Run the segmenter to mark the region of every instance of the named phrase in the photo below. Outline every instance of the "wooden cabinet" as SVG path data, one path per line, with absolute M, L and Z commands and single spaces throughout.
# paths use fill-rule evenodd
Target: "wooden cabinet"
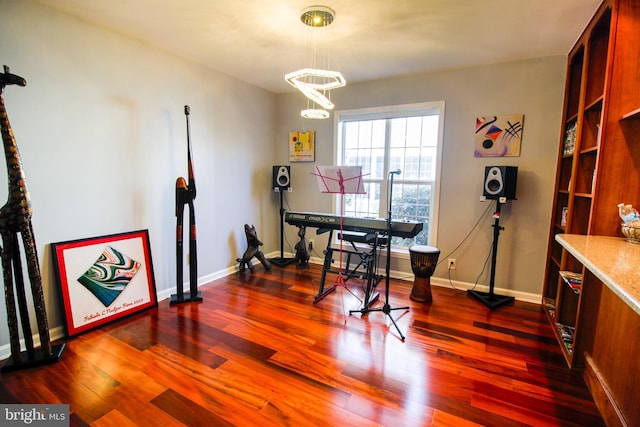
M 561 272 L 570 272 L 585 276 L 584 266 L 556 242 L 555 235 L 562 234 L 597 235 L 622 237 L 617 209 L 618 202 L 630 203 L 640 209 L 640 3 L 636 0 L 605 0 L 601 5 L 569 54 L 568 59 L 564 107 L 551 223 L 543 291 L 543 305 L 554 328 L 568 364 L 571 368 L 584 369 L 584 352 L 590 343 L 584 341 L 585 331 L 580 331 L 580 323 L 593 313 L 586 312 L 588 305 L 584 302 L 586 289 L 573 289 L 562 279 Z M 567 330 L 574 333 L 572 339 L 567 338 Z
M 636 361 L 640 350 L 640 271 L 637 267 L 640 263 L 640 245 L 629 243 L 619 237 L 587 235 L 563 234 L 556 237 L 563 248 L 585 267 L 579 307 L 582 313 L 579 326 L 576 330 L 584 363 L 583 377 L 603 418 L 608 426 L 640 426 L 640 364 Z

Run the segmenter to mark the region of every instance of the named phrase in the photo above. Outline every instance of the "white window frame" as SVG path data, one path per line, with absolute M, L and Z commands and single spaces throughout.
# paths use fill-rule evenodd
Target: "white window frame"
M 442 156 L 444 136 L 445 106 L 445 101 L 434 101 L 421 103 L 384 106 L 380 107 L 334 111 L 334 118 L 334 164 L 338 165 L 342 154 L 343 129 L 340 123 L 347 121 L 386 119 L 415 116 L 434 115 L 439 114 L 435 176 L 434 183 L 431 194 L 428 232 L 428 245 L 437 246 L 437 225 L 439 210 Z M 380 201 L 381 205 L 380 210 L 385 212 L 383 217 L 387 217 L 388 205 L 388 189 L 382 187 L 388 187 L 388 146 L 385 146 L 385 172 L 384 185 L 380 187 L 381 196 Z M 342 209 L 340 197 L 334 197 L 334 207 L 336 214 L 340 214 Z M 408 247 L 393 246 L 394 252 L 398 251 L 408 253 Z

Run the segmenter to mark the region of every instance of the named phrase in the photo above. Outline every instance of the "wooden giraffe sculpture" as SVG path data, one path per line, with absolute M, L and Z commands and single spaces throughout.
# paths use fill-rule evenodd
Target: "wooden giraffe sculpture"
M 187 138 L 187 151 L 188 183 L 183 177 L 179 177 L 176 181 L 175 195 L 177 224 L 176 233 L 177 289 L 177 293 L 170 296 L 170 305 L 187 302 L 203 302 L 202 292 L 197 290 L 197 245 L 196 226 L 194 206 L 194 201 L 196 197 L 196 192 L 195 179 L 191 154 L 190 129 L 189 121 L 190 107 L 185 104 L 184 113 L 186 118 Z M 185 206 L 189 206 L 189 253 L 188 253 L 190 272 L 190 291 L 185 293 L 183 289 L 183 232 L 184 212 Z
M 5 64 L 4 73 L 0 73 L 0 123 L 8 174 L 8 199 L 6 204 L 0 208 L 0 233 L 2 240 L 0 251 L 3 273 L 8 322 L 10 335 L 11 358 L 1 367 L 3 371 L 58 361 L 65 345 L 52 349 L 50 338 L 38 258 L 31 219 L 32 209 L 16 141 L 8 119 L 3 96 L 5 86 L 12 85 L 26 86 L 26 80 L 9 72 L 9 68 Z M 30 324 L 23 275 L 18 236 L 20 232 L 24 249 L 40 340 L 40 350 L 35 350 Z M 20 350 L 20 340 L 15 301 L 17 296 L 19 314 L 26 350 L 26 361 Z

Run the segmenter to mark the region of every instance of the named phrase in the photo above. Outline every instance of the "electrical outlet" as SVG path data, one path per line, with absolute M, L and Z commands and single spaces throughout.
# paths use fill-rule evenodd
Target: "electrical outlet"
M 308 248 L 309 250 L 313 250 L 314 246 L 315 243 L 313 239 L 310 239 L 308 244 Z
M 455 270 L 456 268 L 456 259 L 452 258 L 449 258 L 448 261 L 448 269 L 451 270 Z

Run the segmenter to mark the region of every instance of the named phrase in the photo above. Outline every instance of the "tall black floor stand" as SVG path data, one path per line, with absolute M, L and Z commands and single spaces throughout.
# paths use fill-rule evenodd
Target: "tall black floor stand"
M 196 225 L 194 209 L 194 201 L 196 197 L 196 191 L 194 171 L 191 154 L 190 131 L 189 119 L 190 109 L 188 105 L 185 105 L 184 110 L 187 128 L 187 152 L 188 174 L 188 183 L 183 177 L 179 177 L 176 181 L 175 195 L 177 224 L 176 229 L 176 260 L 177 264 L 176 275 L 177 279 L 176 281 L 177 293 L 170 296 L 170 305 L 179 304 L 189 302 L 203 302 L 202 292 L 197 290 L 197 242 Z M 188 252 L 189 263 L 190 291 L 185 293 L 183 289 L 183 231 L 184 213 L 185 205 L 189 207 L 189 254 Z
M 393 308 L 389 303 L 390 279 L 391 240 L 392 234 L 392 192 L 394 176 L 395 175 L 400 173 L 400 171 L 390 171 L 389 200 L 389 207 L 387 221 L 387 251 L 386 258 L 385 281 L 385 301 L 383 307 L 379 308 L 371 308 L 365 307 L 359 310 L 350 310 L 350 314 L 357 312 L 364 314 L 375 311 L 382 312 L 389 317 L 403 342 L 405 341 L 405 336 L 403 335 L 394 319 L 391 315 L 391 311 L 398 310 L 409 310 L 409 306 L 401 307 L 397 307 Z
M 276 189 L 280 194 L 280 249 L 280 257 L 272 258 L 268 260 L 272 262 L 271 263 L 276 265 L 279 267 L 284 267 L 294 262 L 296 258 L 284 258 L 284 217 L 285 211 L 283 205 L 283 190 Z
M 499 234 L 504 228 L 499 225 L 501 207 L 501 203 L 499 199 L 496 199 L 496 212 L 494 215 L 495 220 L 493 225 L 494 231 L 493 235 L 492 254 L 490 281 L 490 288 L 488 293 L 473 290 L 469 290 L 468 294 L 474 297 L 491 310 L 501 307 L 514 301 L 514 297 L 498 295 L 494 293 L 495 275 L 496 260 Z

